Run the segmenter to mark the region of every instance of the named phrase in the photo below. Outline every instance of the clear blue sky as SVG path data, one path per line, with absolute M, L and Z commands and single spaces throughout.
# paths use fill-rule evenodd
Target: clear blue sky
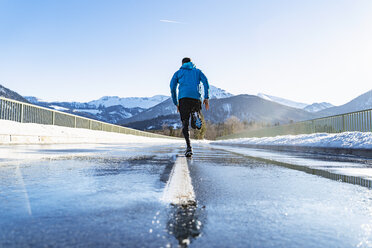
M 169 82 L 173 74 L 179 67 L 184 56 L 190 56 L 197 66 L 203 70 L 212 84 L 235 94 L 255 94 L 260 92 L 307 103 L 327 101 L 337 105 L 344 103 L 372 88 L 372 0 L 362 0 L 262 1 L 234 0 L 226 1 L 198 0 L 177 1 L 171 0 L 123 0 L 119 1 L 69 0 L 58 1 L 48 0 L 0 0 L 0 83 L 24 95 L 31 95 L 48 100 L 65 100 L 88 101 L 105 95 L 130 96 L 151 96 L 157 94 L 169 94 Z

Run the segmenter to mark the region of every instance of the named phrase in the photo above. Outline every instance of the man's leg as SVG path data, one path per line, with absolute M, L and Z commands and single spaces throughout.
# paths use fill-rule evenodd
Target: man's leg
M 182 124 L 182 132 L 184 136 L 187 146 L 187 148 L 191 148 L 191 145 L 189 131 L 189 125 L 191 110 L 190 105 L 188 99 L 180 99 L 179 102 L 179 107 Z
M 195 100 L 192 106 L 191 115 L 191 127 L 194 129 L 201 129 L 202 124 L 200 116 L 201 114 L 201 101 Z
M 191 147 L 190 139 L 189 128 L 189 120 L 187 119 L 188 120 L 184 120 L 182 121 L 183 129 L 182 127 L 182 132 L 186 141 L 187 147 L 187 148 Z

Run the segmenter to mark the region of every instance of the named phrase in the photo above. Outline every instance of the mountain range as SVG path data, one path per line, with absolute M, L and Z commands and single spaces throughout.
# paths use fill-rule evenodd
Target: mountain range
M 331 104 L 326 102 L 322 102 L 320 103 L 314 103 L 303 108 L 305 110 L 312 113 L 315 113 L 328 108 L 334 107 L 335 106 Z
M 334 106 L 327 102 L 308 104 L 294 101 L 261 93 L 256 96 L 244 94 L 236 96 L 217 87 L 210 86 L 210 111 L 202 111 L 205 115 L 205 119 L 213 123 L 218 123 L 223 122 L 231 116 L 235 116 L 243 121 L 252 121 L 270 123 L 287 123 L 291 121 L 297 121 L 338 114 L 372 108 L 372 90 L 367 92 L 347 103 L 340 106 Z M 177 110 L 169 96 L 162 95 L 158 95 L 151 97 L 127 97 L 123 98 L 116 96 L 105 96 L 99 99 L 87 102 L 51 102 L 43 101 L 33 96 L 24 97 L 13 91 L 0 85 L 0 96 L 34 104 L 45 107 L 79 115 L 86 117 L 145 130 L 148 129 L 157 129 L 161 128 L 165 125 L 176 128 L 180 126 L 179 116 Z
M 297 102 L 279 97 L 275 96 L 268 95 L 263 93 L 258 93 L 257 96 L 263 99 L 270 101 L 276 102 L 283 105 L 295 108 L 302 109 L 308 106 L 309 104 L 298 102 Z
M 29 102 L 26 99 L 16 92 L 9 89 L 5 87 L 0 84 L 0 96 L 11 99 L 27 103 Z
M 266 100 L 267 100 L 279 103 L 283 105 L 295 108 L 303 109 L 309 112 L 314 113 L 320 111 L 324 109 L 329 108 L 335 106 L 330 103 L 325 102 L 319 103 L 308 104 L 294 101 L 282 98 L 261 93 L 260 93 L 256 95 L 258 96 Z
M 317 116 L 316 115 L 307 111 L 287 106 L 252 95 L 238 95 L 225 98 L 215 98 L 210 100 L 210 107 L 209 111 L 202 111 L 206 120 L 215 123 L 220 123 L 225 121 L 233 115 L 242 121 L 249 121 L 269 123 L 287 123 L 291 121 L 299 121 L 314 118 Z M 158 129 L 165 125 L 177 128 L 181 125 L 177 111 L 171 99 L 170 99 L 144 111 L 140 114 L 124 120 L 120 123 L 128 127 L 145 129 Z
M 340 114 L 358 111 L 368 109 L 372 109 L 372 90 L 369 91 L 355 98 L 347 103 L 340 106 L 335 106 L 328 108 L 325 109 L 318 112 L 317 113 L 318 116 L 321 117 Z
M 169 98 L 169 96 L 161 95 L 156 95 L 152 97 L 129 97 L 121 98 L 117 96 L 105 96 L 97 100 L 94 100 L 87 103 L 90 106 L 94 106 L 95 108 L 106 107 L 110 107 L 118 105 L 125 106 L 125 108 L 134 108 L 138 107 L 139 108 L 146 109 L 154 106 L 164 101 Z
M 117 96 L 104 96 L 99 99 L 83 103 L 79 102 L 50 102 L 44 101 L 32 96 L 26 96 L 25 98 L 30 102 L 37 105 L 57 110 L 75 114 L 116 124 L 128 123 L 127 118 L 131 121 L 129 122 L 143 120 L 147 118 L 155 118 L 161 115 L 167 115 L 172 113 L 176 113 L 176 109 L 171 101 L 169 96 L 161 95 L 157 95 L 152 97 L 126 97 L 122 98 Z M 233 96 L 232 95 L 224 90 L 211 85 L 210 88 L 210 98 L 213 99 Z M 152 108 L 163 102 L 166 103 L 171 103 L 168 107 L 163 110 L 159 110 L 159 107 L 155 108 L 155 112 Z

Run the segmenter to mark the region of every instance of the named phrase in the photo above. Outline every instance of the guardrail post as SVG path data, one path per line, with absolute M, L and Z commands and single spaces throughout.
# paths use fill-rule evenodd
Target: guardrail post
M 310 132 L 315 132 L 315 121 L 313 120 L 312 119 L 311 124 Z
M 345 115 L 342 115 L 342 131 L 345 132 Z
M 0 119 L 3 119 L 2 115 L 3 117 L 3 101 L 4 100 L 0 99 Z
M 23 116 L 24 110 L 24 106 L 22 103 L 21 108 L 21 114 L 20 115 L 21 119 L 20 120 L 22 124 L 23 122 Z
M 77 123 L 77 117 L 75 115 L 74 120 L 74 126 L 76 129 Z

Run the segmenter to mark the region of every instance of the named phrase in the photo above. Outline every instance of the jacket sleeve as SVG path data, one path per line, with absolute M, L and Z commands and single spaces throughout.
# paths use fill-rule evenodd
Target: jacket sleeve
M 206 77 L 202 71 L 200 71 L 200 79 L 203 84 L 204 90 L 204 99 L 209 99 L 209 87 L 210 89 L 209 85 L 207 77 Z
M 171 94 L 173 102 L 176 106 L 178 105 L 177 92 L 178 80 L 177 71 L 173 76 L 171 80 L 170 85 Z

